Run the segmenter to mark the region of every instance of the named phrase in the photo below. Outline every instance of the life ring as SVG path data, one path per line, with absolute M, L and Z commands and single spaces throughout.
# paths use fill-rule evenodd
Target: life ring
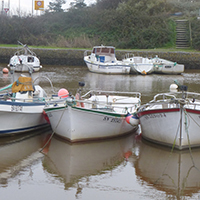
M 118 100 L 116 98 L 113 98 L 113 103 L 114 103 Z
M 76 101 L 76 106 L 79 107 L 84 107 L 84 103 L 82 102 Z M 82 98 L 81 98 L 79 93 L 78 93 L 75 95 L 75 99 L 78 100 L 82 100 Z

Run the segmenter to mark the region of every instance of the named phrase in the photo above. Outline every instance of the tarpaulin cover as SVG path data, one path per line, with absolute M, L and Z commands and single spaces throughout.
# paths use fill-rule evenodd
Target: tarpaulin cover
M 32 78 L 30 77 L 19 77 L 18 80 L 13 83 L 12 87 L 12 91 L 13 93 L 27 91 L 34 91 L 32 83 Z

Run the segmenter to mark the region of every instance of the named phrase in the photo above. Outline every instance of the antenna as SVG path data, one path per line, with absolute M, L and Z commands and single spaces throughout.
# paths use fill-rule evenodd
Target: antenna
M 3 14 L 4 8 L 4 0 L 2 0 L 2 9 L 1 14 Z

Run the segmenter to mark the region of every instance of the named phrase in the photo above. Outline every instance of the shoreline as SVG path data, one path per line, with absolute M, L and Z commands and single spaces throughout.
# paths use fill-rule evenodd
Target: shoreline
M 79 66 L 86 66 L 86 65 L 83 59 L 85 50 L 84 49 L 80 50 L 68 49 L 49 49 L 29 48 L 34 51 L 39 59 L 40 59 L 41 65 L 58 65 Z M 116 50 L 116 56 L 118 60 L 122 60 L 127 53 L 132 54 L 136 56 L 150 57 L 154 57 L 158 54 L 158 57 L 176 62 L 179 64 L 183 64 L 185 65 L 185 69 L 200 69 L 200 53 L 196 52 L 192 52 L 174 51 L 170 52 L 158 51 L 152 51 L 144 50 L 146 51 L 138 50 Z M 19 48 L 4 47 L 0 47 L 0 63 L 9 63 L 10 59 Z

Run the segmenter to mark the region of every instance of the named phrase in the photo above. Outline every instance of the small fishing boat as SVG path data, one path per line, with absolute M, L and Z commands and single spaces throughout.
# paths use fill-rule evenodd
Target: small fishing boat
M 130 67 L 128 63 L 125 63 L 116 59 L 115 50 L 116 49 L 112 46 L 106 46 L 100 45 L 102 46 L 94 46 L 91 54 L 87 56 L 87 52 L 89 51 L 85 51 L 84 56 L 84 60 L 89 70 L 89 71 L 97 73 L 110 74 L 129 74 L 130 72 Z
M 128 53 L 125 58 L 124 60 L 123 58 L 123 62 L 124 62 L 131 66 L 130 74 L 131 73 L 135 74 L 140 74 L 144 75 L 153 73 L 154 68 L 153 67 L 153 63 L 151 59 L 142 57 L 140 56 L 130 56 Z
M 176 62 L 171 61 L 164 59 L 160 58 L 157 56 L 154 58 L 152 58 L 153 63 L 154 67 L 154 73 L 167 74 L 180 74 L 184 72 L 184 66 L 183 64 L 179 64 Z
M 138 109 L 137 114 L 139 118 L 142 132 L 142 136 L 143 138 L 153 142 L 179 149 L 180 150 L 187 148 L 200 146 L 200 93 L 188 92 L 187 90 L 187 86 L 173 84 L 169 87 L 175 91 L 168 93 L 163 93 L 155 95 L 152 101 L 143 105 Z M 176 91 L 177 87 L 181 91 Z
M 13 135 L 27 131 L 35 130 L 41 128 L 45 127 L 50 125 L 46 121 L 43 114 L 43 109 L 45 105 L 45 100 L 47 96 L 46 92 L 38 85 L 34 85 L 31 77 L 20 76 L 14 83 L 0 89 L 1 93 L 0 94 L 0 136 L 4 136 Z
M 34 52 L 30 50 L 28 46 L 25 44 L 24 46 L 23 44 L 19 42 L 19 44 L 23 47 L 15 53 L 11 58 L 8 65 L 9 69 L 16 72 L 29 72 L 31 70 L 35 71 L 39 71 L 42 67 L 40 64 L 40 61 Z
M 115 137 L 128 133 L 137 129 L 139 120 L 134 114 L 141 103 L 141 94 L 138 92 L 127 92 L 97 91 L 92 90 L 81 96 L 81 89 L 84 85 L 84 83 L 79 82 L 80 88 L 75 96 L 70 96 L 66 97 L 62 100 L 50 101 L 51 105 L 46 104 L 44 110 L 48 117 L 52 128 L 55 133 L 61 137 L 65 138 L 71 142 L 75 142 L 101 139 Z

